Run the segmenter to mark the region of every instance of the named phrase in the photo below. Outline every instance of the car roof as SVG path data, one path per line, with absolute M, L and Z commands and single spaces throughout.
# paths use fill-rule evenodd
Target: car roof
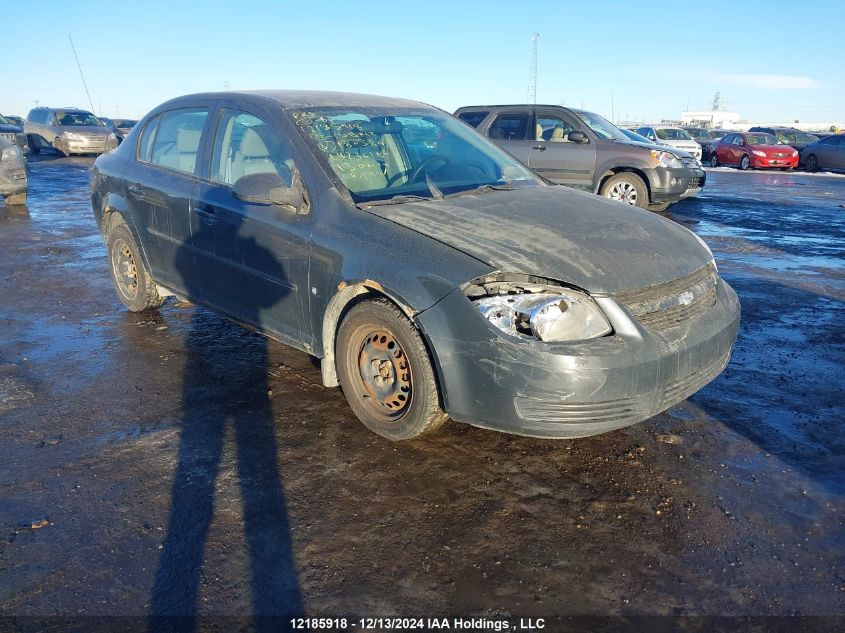
M 411 100 L 360 93 L 328 91 L 294 90 L 250 90 L 248 91 L 233 91 L 202 93 L 181 96 L 167 102 L 168 104 L 190 99 L 209 99 L 256 98 L 274 101 L 286 109 L 291 108 L 324 107 L 338 106 L 381 107 L 434 108 L 427 104 Z

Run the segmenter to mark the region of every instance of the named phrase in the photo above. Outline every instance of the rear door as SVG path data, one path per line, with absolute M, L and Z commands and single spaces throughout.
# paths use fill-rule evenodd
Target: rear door
M 574 143 L 569 138 L 570 132 L 579 131 L 586 133 L 579 121 L 565 113 L 548 110 L 538 110 L 535 117 L 535 127 L 537 134 L 537 141 L 529 145 L 529 166 L 539 174 L 555 182 L 592 190 L 596 158 L 596 145 L 592 141 L 587 143 Z
M 537 144 L 535 130 L 529 130 L 531 122 L 531 117 L 529 109 L 500 110 L 492 119 L 485 132 L 489 138 L 528 167 L 531 147 Z
M 198 181 L 196 176 L 201 138 L 208 121 L 209 105 L 166 110 L 146 123 L 136 148 L 136 159 L 125 174 L 127 204 L 140 234 L 153 276 L 165 286 L 190 294 L 190 282 L 196 273 L 190 252 L 191 230 L 189 218 L 190 202 Z
M 233 197 L 232 187 L 241 177 L 261 173 L 275 173 L 290 187 L 296 168 L 291 143 L 273 122 L 273 115 L 251 104 L 233 101 L 221 104 L 209 140 L 211 151 L 190 212 L 192 241 L 197 266 L 204 272 L 197 279 L 192 291 L 198 299 L 241 321 L 269 330 L 297 346 L 311 346 L 312 340 L 308 303 L 308 251 L 313 223 L 311 214 L 300 215 L 279 206 L 249 203 Z

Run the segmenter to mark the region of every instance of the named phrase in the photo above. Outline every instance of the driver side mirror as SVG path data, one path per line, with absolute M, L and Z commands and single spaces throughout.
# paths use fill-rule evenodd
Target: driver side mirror
M 253 204 L 270 205 L 284 207 L 293 211 L 298 215 L 308 214 L 309 208 L 305 193 L 298 171 L 294 171 L 290 188 L 277 173 L 259 173 L 246 175 L 238 179 L 232 186 L 232 194 L 236 199 Z
M 589 143 L 589 139 L 585 133 L 577 130 L 569 132 L 568 137 L 569 141 L 578 144 L 584 144 Z

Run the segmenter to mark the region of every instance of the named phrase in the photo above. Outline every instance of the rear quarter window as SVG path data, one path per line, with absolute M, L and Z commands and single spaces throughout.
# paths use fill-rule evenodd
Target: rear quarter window
M 153 141 L 162 115 L 158 115 L 149 121 L 145 127 L 139 142 L 138 155 L 139 160 L 146 162 L 151 162 Z

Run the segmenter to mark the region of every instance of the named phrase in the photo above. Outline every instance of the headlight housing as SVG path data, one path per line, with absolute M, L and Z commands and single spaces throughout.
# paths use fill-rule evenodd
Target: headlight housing
M 752 150 L 752 153 L 757 156 L 764 157 L 766 157 L 766 153 L 764 151 L 756 150 Z
M 15 145 L 10 145 L 2 150 L 0 153 L 0 160 L 11 160 L 20 155 L 20 149 Z
M 465 288 L 465 292 L 486 319 L 499 330 L 514 337 L 547 342 L 573 342 L 606 336 L 612 332 L 612 327 L 603 312 L 590 296 L 585 293 L 566 287 L 532 282 L 524 275 L 512 275 L 526 279 L 526 281 L 512 281 L 484 278 L 471 283 Z
M 113 133 L 110 133 L 108 137 L 108 140 L 111 141 L 115 141 L 117 140 L 117 136 Z
M 656 150 L 651 150 L 652 157 L 656 164 L 665 168 L 682 168 L 683 164 L 679 158 L 671 152 Z

